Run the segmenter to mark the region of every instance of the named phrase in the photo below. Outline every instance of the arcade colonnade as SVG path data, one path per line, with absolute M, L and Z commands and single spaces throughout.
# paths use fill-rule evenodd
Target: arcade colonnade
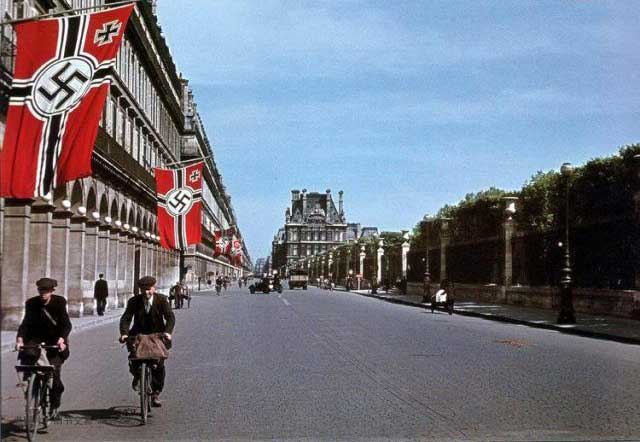
M 123 307 L 136 288 L 135 283 L 140 276 L 151 275 L 157 278 L 159 291 L 168 292 L 168 287 L 179 279 L 179 252 L 162 248 L 158 242 L 156 214 L 122 192 L 110 188 L 98 179 L 89 177 L 72 182 L 57 189 L 50 200 L 24 200 L 0 199 L 0 276 L 1 326 L 3 330 L 16 330 L 23 316 L 25 300 L 37 294 L 35 283 L 39 278 L 47 276 L 58 280 L 57 294 L 66 297 L 70 316 L 78 317 L 96 314 L 93 287 L 101 272 L 109 284 L 108 307 Z

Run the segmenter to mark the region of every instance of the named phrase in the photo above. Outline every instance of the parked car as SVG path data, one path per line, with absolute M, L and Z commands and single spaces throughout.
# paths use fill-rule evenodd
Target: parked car
M 308 272 L 304 270 L 294 269 L 290 271 L 289 281 L 288 283 L 289 289 L 292 289 L 300 287 L 304 290 L 307 290 L 308 282 L 309 278 L 308 276 Z

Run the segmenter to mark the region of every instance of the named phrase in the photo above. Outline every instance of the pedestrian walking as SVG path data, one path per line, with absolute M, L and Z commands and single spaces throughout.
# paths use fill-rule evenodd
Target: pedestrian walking
M 105 274 L 99 273 L 99 279 L 95 282 L 94 289 L 94 297 L 97 302 L 97 313 L 99 316 L 103 316 L 105 311 L 108 295 L 108 285 L 107 281 L 103 279 Z

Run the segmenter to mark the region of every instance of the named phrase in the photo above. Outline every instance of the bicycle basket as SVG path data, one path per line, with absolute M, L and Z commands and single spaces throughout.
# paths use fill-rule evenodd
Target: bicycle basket
M 133 357 L 140 359 L 168 359 L 168 351 L 161 337 L 154 335 L 137 335 L 135 340 L 134 347 Z

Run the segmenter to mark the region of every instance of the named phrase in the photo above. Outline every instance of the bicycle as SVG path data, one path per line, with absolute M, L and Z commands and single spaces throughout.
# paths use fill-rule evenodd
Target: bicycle
M 53 374 L 55 367 L 51 365 L 35 365 L 15 365 L 16 371 L 28 377 L 26 388 L 24 388 L 25 398 L 25 426 L 28 440 L 31 442 L 35 440 L 37 431 L 41 423 L 43 428 L 46 428 L 50 419 L 48 412 L 48 407 L 50 403 L 50 396 L 53 383 Z M 22 350 L 29 349 L 39 349 L 40 351 L 50 349 L 60 349 L 57 345 L 52 346 L 41 344 L 39 345 L 30 345 L 21 347 Z
M 151 396 L 153 393 L 151 386 L 151 366 L 160 362 L 160 360 L 155 358 L 143 358 L 129 357 L 130 362 L 139 362 L 138 375 L 138 391 L 140 402 L 141 421 L 144 426 L 147 422 L 151 406 Z M 133 346 L 136 336 L 127 337 L 127 343 Z M 163 336 L 162 332 L 155 335 Z

